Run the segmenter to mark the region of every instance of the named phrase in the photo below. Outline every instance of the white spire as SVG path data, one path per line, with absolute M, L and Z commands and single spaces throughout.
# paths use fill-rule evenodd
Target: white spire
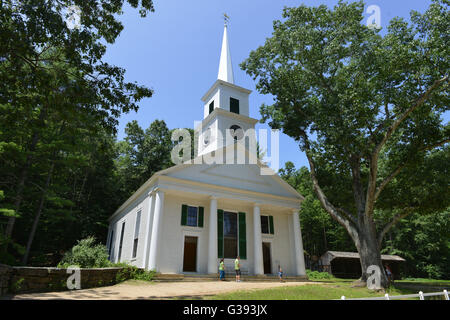
M 232 66 L 231 57 L 228 41 L 227 27 L 227 23 L 225 21 L 221 53 L 219 66 L 218 79 L 234 84 L 234 79 Z

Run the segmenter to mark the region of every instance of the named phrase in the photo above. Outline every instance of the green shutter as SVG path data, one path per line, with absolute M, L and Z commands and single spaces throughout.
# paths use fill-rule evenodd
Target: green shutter
M 269 227 L 270 231 L 269 229 L 270 234 L 274 234 L 274 229 L 273 216 L 269 216 Z
M 223 214 L 223 210 L 220 209 L 216 212 L 218 212 L 217 222 L 217 226 L 218 230 L 217 229 L 218 240 L 217 238 L 218 244 L 218 258 L 223 258 L 224 253 L 223 252 L 223 246 L 224 242 L 223 233 L 223 218 L 224 220 Z
M 184 204 L 182 205 L 181 216 L 181 225 L 186 226 L 187 224 L 187 210 L 188 206 Z
M 204 207 L 199 207 L 198 210 L 198 227 L 203 227 L 204 215 Z
M 247 258 L 246 253 L 246 216 L 245 212 L 239 212 L 239 255 L 241 259 L 245 259 Z

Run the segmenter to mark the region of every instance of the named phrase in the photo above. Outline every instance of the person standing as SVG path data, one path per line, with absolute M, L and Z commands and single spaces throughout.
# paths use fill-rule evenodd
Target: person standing
M 236 280 L 236 282 L 240 282 L 240 277 L 241 273 L 240 268 L 240 261 L 239 261 L 240 259 L 238 255 L 237 257 L 234 263 L 235 263 Z
M 388 264 L 385 264 L 385 269 L 388 280 L 388 286 L 390 286 L 393 282 L 393 274 Z
M 223 257 L 220 261 L 219 268 L 219 280 L 224 281 L 225 279 L 225 268 L 224 261 Z
M 283 282 L 282 275 L 283 277 L 283 272 L 281 267 L 282 266 L 278 265 L 278 274 L 280 282 Z

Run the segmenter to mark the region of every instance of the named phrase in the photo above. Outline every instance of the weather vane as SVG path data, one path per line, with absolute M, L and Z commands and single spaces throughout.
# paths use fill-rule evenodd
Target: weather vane
M 227 26 L 230 18 L 226 13 L 223 14 L 224 18 L 224 22 L 225 26 Z

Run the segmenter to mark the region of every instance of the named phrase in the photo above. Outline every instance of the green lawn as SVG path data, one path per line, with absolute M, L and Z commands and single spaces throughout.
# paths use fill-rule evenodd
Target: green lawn
M 208 299 L 227 300 L 321 300 L 340 299 L 343 295 L 348 298 L 359 298 L 384 296 L 384 292 L 374 292 L 369 290 L 365 287 L 359 288 L 351 288 L 352 282 L 343 280 L 345 281 L 334 281 L 333 283 L 315 284 L 311 284 L 300 286 L 279 287 L 280 288 L 239 291 L 207 297 Z M 390 295 L 401 295 L 415 293 L 404 289 L 391 288 L 386 292 Z
M 436 286 L 450 286 L 450 280 L 438 280 L 434 279 L 418 278 L 407 278 L 403 280 L 398 280 L 395 282 L 403 283 L 407 283 L 420 284 Z

